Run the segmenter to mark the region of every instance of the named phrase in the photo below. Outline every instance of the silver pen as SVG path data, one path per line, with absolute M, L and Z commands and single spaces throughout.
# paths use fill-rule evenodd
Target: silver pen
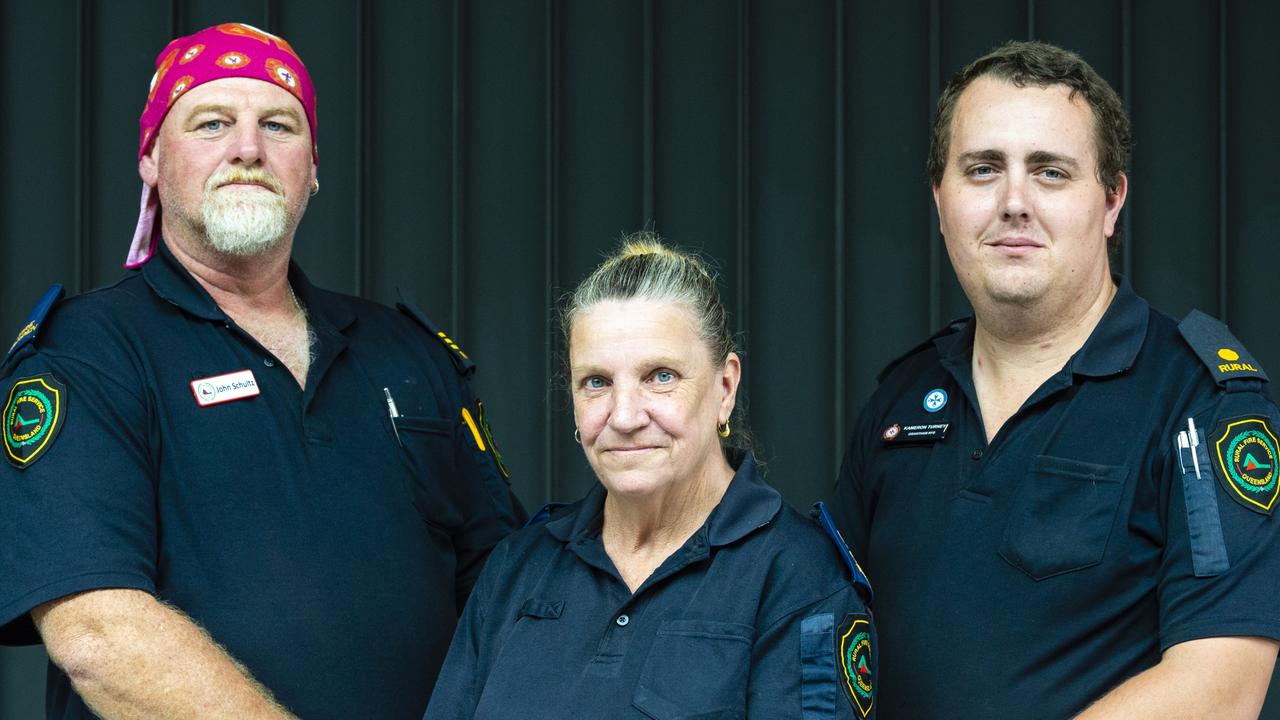
M 383 388 L 391 424 L 398 444 L 403 448 L 403 443 L 399 435 L 396 420 L 400 415 L 394 400 L 388 388 Z
M 1197 450 L 1199 443 L 1198 435 L 1193 418 L 1188 416 L 1188 432 L 1191 455 L 1195 472 L 1197 479 L 1201 479 L 1201 473 L 1199 465 Z

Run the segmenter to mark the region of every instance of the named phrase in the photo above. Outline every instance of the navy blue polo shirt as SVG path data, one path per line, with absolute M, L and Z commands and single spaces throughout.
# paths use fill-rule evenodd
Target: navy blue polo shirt
M 495 549 L 468 604 L 426 715 L 430 720 L 500 719 L 752 717 L 821 719 L 874 717 L 876 709 L 868 697 L 865 716 L 837 685 L 836 648 L 840 637 L 865 631 L 874 648 L 873 631 L 862 600 L 833 541 L 816 524 L 795 512 L 761 477 L 751 456 L 743 458 L 728 489 L 703 526 L 632 594 L 605 551 L 601 537 L 605 489 L 598 485 L 582 500 L 510 537 Z
M 406 315 L 364 300 L 314 288 L 295 265 L 288 275 L 315 334 L 314 356 L 304 390 L 288 369 L 231 320 L 164 247 L 153 260 L 110 287 L 65 300 L 41 325 L 38 338 L 6 363 L 0 385 L 6 399 L 14 388 L 61 387 L 62 423 L 44 453 L 25 466 L 0 461 L 0 639 L 9 643 L 36 642 L 28 610 L 77 591 L 135 587 L 187 612 L 292 711 L 306 718 L 420 718 L 459 614 L 490 548 L 522 519 L 522 512 L 479 432 L 481 410 L 446 347 Z M 201 406 L 201 380 L 248 371 L 258 394 Z M 49 718 L 92 717 L 61 672 L 51 669 Z M 383 388 L 392 394 L 402 418 L 392 426 Z
M 1164 649 L 1184 641 L 1215 636 L 1279 636 L 1280 522 L 1260 505 L 1251 508 L 1218 473 L 1244 469 L 1267 482 L 1265 437 L 1280 425 L 1275 406 L 1262 387 L 1261 372 L 1231 371 L 1220 383 L 1169 318 L 1151 308 L 1123 280 L 1109 309 L 1082 348 L 1035 392 L 987 444 L 971 373 L 973 322 L 956 325 L 901 360 L 886 376 L 860 416 L 836 486 L 836 512 L 847 538 L 876 584 L 884 715 L 896 718 L 1070 717 L 1128 678 L 1158 663 Z M 1256 455 L 1221 464 L 1217 451 L 1255 441 Z M 1191 418 L 1198 429 L 1196 461 L 1177 442 Z M 1227 342 L 1211 351 L 1229 357 L 1245 352 Z

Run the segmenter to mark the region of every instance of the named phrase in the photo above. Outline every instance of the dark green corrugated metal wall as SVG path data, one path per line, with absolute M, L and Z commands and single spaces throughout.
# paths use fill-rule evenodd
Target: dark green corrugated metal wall
M 592 480 L 574 443 L 564 390 L 549 379 L 559 365 L 559 343 L 548 307 L 589 269 L 620 233 L 648 225 L 719 260 L 726 297 L 747 349 L 744 397 L 776 482 L 796 504 L 807 504 L 827 488 L 854 417 L 882 363 L 968 307 L 945 260 L 923 173 L 930 111 L 938 89 L 953 70 L 1005 38 L 1041 38 L 1079 50 L 1122 92 L 1132 110 L 1136 142 L 1121 264 L 1140 292 L 1173 316 L 1197 306 L 1225 318 L 1265 365 L 1280 374 L 1275 278 L 1280 259 L 1280 143 L 1276 142 L 1279 6 L 1266 0 L 546 0 L 437 0 L 429 2 L 311 2 L 296 0 L 0 0 L 0 336 L 16 332 L 30 304 L 54 280 L 78 291 L 116 279 L 137 211 L 136 124 L 155 55 L 170 36 L 234 18 L 280 32 L 304 55 L 320 91 L 321 189 L 300 229 L 297 255 L 314 281 L 388 302 L 398 286 L 414 293 L 481 364 L 479 381 L 520 495 L 529 504 L 579 495 Z M 0 718 L 35 717 L 40 702 L 38 652 L 0 650 Z

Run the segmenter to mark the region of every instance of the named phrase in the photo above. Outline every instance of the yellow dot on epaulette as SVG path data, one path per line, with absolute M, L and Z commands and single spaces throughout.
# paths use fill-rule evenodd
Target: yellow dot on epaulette
M 1217 353 L 1220 358 L 1227 361 L 1236 361 L 1240 357 L 1238 353 L 1228 348 L 1222 348 Z
M 440 331 L 437 333 L 439 337 L 444 338 L 446 337 L 445 333 L 442 331 Z

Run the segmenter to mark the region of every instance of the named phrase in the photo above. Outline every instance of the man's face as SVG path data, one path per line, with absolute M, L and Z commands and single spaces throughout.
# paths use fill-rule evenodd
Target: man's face
M 143 181 L 158 188 L 166 237 L 177 241 L 190 237 L 221 253 L 246 256 L 261 253 L 291 237 L 305 209 L 315 174 L 308 121 L 301 105 L 287 90 L 269 83 L 248 78 L 226 78 L 199 85 L 181 96 L 167 115 L 150 153 L 139 162 Z
M 934 193 L 948 253 L 964 290 L 975 305 L 1006 304 L 1027 307 L 1046 299 L 1050 308 L 1070 307 L 1075 300 L 1087 304 L 1109 279 L 1107 239 L 1114 231 L 1127 187 L 1123 174 L 1111 194 L 1099 180 L 1092 113 L 1083 98 L 1070 99 L 1070 89 L 1062 85 L 1017 87 L 1000 79 L 979 77 L 962 93 L 954 111 L 946 169 Z

